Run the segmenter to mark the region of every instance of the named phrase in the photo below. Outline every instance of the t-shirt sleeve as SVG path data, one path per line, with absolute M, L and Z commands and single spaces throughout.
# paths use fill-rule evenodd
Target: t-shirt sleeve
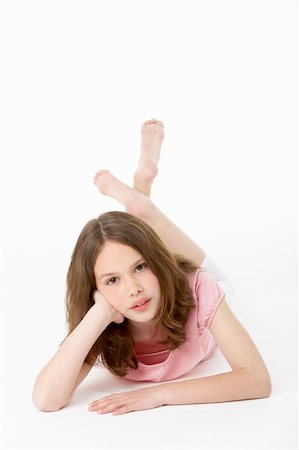
M 224 292 L 220 286 L 212 276 L 208 272 L 204 270 L 199 270 L 195 282 L 195 292 L 196 298 L 198 305 L 198 322 L 199 328 L 205 327 L 208 328 L 210 327 L 212 320 L 216 312 L 218 307 L 225 296 Z

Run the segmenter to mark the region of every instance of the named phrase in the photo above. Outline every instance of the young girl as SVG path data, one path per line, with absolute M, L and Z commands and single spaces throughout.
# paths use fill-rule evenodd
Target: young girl
M 114 375 L 137 381 L 166 382 L 149 387 L 112 395 L 92 402 L 87 409 L 100 413 L 111 413 L 115 415 L 173 404 L 208 403 L 268 397 L 272 391 L 270 377 L 262 358 L 247 332 L 232 313 L 226 301 L 234 294 L 228 279 L 216 266 L 203 250 L 170 221 L 150 200 L 150 189 L 157 172 L 160 150 L 164 135 L 163 123 L 152 118 L 142 126 L 141 156 L 134 178 L 134 190 L 118 180 L 109 172 L 104 170 L 97 173 L 94 181 L 101 193 L 115 198 L 125 206 L 126 212 L 108 212 L 87 223 L 80 235 L 73 253 L 67 277 L 67 310 L 69 333 L 52 358 L 37 376 L 33 392 L 33 402 L 42 411 L 55 411 L 68 404 L 78 386 L 97 362 L 102 362 Z M 232 370 L 226 373 L 176 382 L 169 382 L 191 371 L 198 363 L 211 357 L 218 345 Z

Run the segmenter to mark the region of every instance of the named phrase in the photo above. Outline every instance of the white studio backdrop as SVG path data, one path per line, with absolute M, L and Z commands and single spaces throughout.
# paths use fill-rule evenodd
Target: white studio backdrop
M 3 346 L 4 428 L 3 449 L 62 449 L 125 448 L 294 449 L 296 444 L 296 358 L 297 274 L 296 233 L 297 58 L 297 1 L 64 1 L 1 1 L 2 59 L 2 93 L 3 271 Z M 31 389 L 37 373 L 55 351 L 66 332 L 64 314 L 65 276 L 76 239 L 85 223 L 106 210 L 123 209 L 116 201 L 101 196 L 91 182 L 97 169 L 108 169 L 123 181 L 131 185 L 140 147 L 140 127 L 144 121 L 153 117 L 162 120 L 166 126 L 159 173 L 152 190 L 152 198 L 165 213 L 203 247 L 231 279 L 238 294 L 238 302 L 233 308 L 254 338 L 270 369 L 274 388 L 272 397 L 265 403 L 252 402 L 234 404 L 234 422 L 223 425 L 224 405 L 209 405 L 200 419 L 205 425 L 197 436 L 196 409 L 185 411 L 194 433 L 184 433 L 183 408 L 160 410 L 168 427 L 181 427 L 182 433 L 169 434 L 153 446 L 153 440 L 144 439 L 143 416 L 151 428 L 154 412 L 117 418 L 121 430 L 129 430 L 135 420 L 139 424 L 134 443 L 115 432 L 115 418 L 81 417 L 71 409 L 48 415 L 37 412 L 31 402 Z M 245 424 L 249 414 L 263 417 L 264 425 L 260 428 L 258 420 L 249 431 Z M 63 423 L 68 432 L 76 432 L 71 448 L 69 436 L 64 433 Z M 104 434 L 103 447 L 94 427 L 99 427 Z M 78 408 L 86 415 L 84 402 Z M 85 429 L 80 429 L 79 420 L 83 420 Z M 54 429 L 57 439 L 49 438 Z

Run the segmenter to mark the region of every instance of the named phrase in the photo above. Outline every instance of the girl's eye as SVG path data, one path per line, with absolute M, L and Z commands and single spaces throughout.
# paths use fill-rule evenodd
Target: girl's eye
M 142 263 L 137 265 L 135 270 L 138 272 L 140 272 L 146 268 L 147 266 L 147 264 L 146 263 Z
M 109 285 L 114 285 L 116 282 L 116 277 L 113 277 L 109 279 L 106 284 Z

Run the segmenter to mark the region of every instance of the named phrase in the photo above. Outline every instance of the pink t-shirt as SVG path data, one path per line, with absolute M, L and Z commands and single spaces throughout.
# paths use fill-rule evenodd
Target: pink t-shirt
M 124 378 L 135 381 L 161 382 L 177 378 L 189 372 L 199 363 L 211 357 L 216 349 L 216 343 L 209 329 L 213 317 L 220 303 L 224 297 L 224 292 L 210 274 L 205 269 L 201 268 L 188 276 L 189 284 L 192 290 L 196 306 L 190 313 L 186 326 L 186 340 L 182 346 L 174 350 L 168 352 L 168 355 L 164 361 L 156 364 L 146 364 L 139 361 L 137 369 L 130 369 Z

